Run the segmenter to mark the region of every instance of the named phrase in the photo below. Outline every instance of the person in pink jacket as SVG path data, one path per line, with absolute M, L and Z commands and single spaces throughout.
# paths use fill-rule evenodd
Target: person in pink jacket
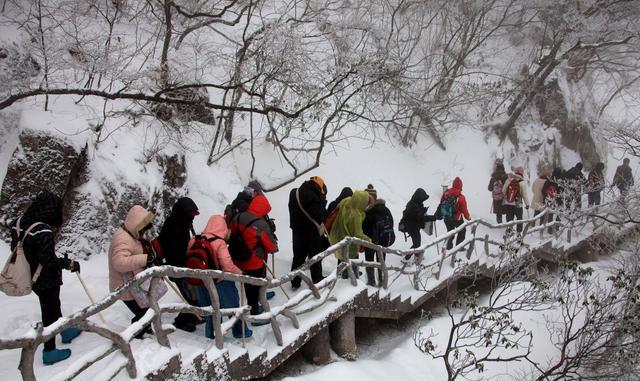
M 244 273 L 233 262 L 229 253 L 226 240 L 229 238 L 230 233 L 225 218 L 220 215 L 215 215 L 210 217 L 206 226 L 201 234 L 209 243 L 211 256 L 208 263 L 214 263 L 214 268 L 227 272 L 238 274 Z M 235 282 L 226 280 L 222 280 L 215 283 L 219 299 L 221 308 L 236 308 L 240 306 L 240 302 Z M 211 300 L 207 289 L 202 285 L 196 287 L 199 303 L 201 307 L 211 306 Z M 206 317 L 205 334 L 207 338 L 214 338 L 212 315 Z M 235 338 L 242 338 L 242 321 L 237 321 L 232 328 L 232 333 Z M 244 337 L 252 337 L 252 332 L 245 323 L 245 328 Z M 190 249 L 196 238 L 192 237 L 189 244 Z
M 135 205 L 130 209 L 122 226 L 113 235 L 108 252 L 109 280 L 109 289 L 112 292 L 122 286 L 125 282 L 124 278 L 126 274 L 133 275 L 137 274 L 153 264 L 156 259 L 152 253 L 145 253 L 141 241 L 144 234 L 152 225 L 154 214 L 148 211 L 141 206 Z M 121 295 L 121 299 L 127 307 L 134 315 L 132 323 L 138 321 L 146 312 L 148 308 L 140 308 L 129 291 Z M 145 333 L 151 333 L 150 327 L 147 326 L 145 330 L 136 335 L 136 338 L 141 338 Z

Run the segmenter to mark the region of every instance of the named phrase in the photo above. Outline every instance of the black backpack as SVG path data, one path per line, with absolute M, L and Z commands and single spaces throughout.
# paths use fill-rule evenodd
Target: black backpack
M 395 241 L 395 235 L 393 223 L 393 217 L 389 213 L 385 213 L 382 219 L 377 220 L 374 229 L 374 238 L 373 236 L 374 242 L 381 246 L 388 247 L 392 245 Z
M 257 221 L 263 219 L 259 217 L 251 220 L 242 230 L 240 229 L 236 232 L 231 234 L 229 241 L 229 245 L 228 249 L 231 257 L 234 262 L 244 262 L 250 259 L 253 254 L 253 250 L 248 247 L 243 237 L 244 231 L 249 228 Z M 240 213 L 235 218 L 237 224 L 239 219 Z

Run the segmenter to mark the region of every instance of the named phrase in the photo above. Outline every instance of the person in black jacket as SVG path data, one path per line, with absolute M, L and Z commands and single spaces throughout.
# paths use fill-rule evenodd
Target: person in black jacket
M 395 240 L 395 234 L 393 230 L 394 224 L 393 216 L 390 211 L 386 206 L 385 200 L 377 197 L 377 191 L 370 185 L 365 189 L 373 200 L 373 204 L 365 210 L 366 216 L 363 222 L 363 232 L 372 239 L 372 243 L 385 247 L 392 245 Z M 367 279 L 367 284 L 374 287 L 378 284 L 376 282 L 374 269 L 370 267 L 366 267 Z M 376 261 L 376 252 L 369 248 L 364 248 L 365 260 L 371 262 Z M 380 268 L 378 271 L 378 282 L 382 282 L 382 272 Z M 386 255 L 382 252 L 382 260 L 385 260 Z
M 420 229 L 424 228 L 426 222 L 434 219 L 426 215 L 427 209 L 423 204 L 429 197 L 425 190 L 419 187 L 414 193 L 407 204 L 403 213 L 402 221 L 405 227 L 405 231 L 409 234 L 412 240 L 412 244 L 411 248 L 418 248 L 421 244 L 421 236 Z M 405 261 L 410 259 L 412 255 L 408 255 L 404 257 Z
M 326 212 L 328 216 L 338 205 L 342 200 L 353 195 L 353 190 L 349 187 L 344 187 L 338 197 L 328 205 Z
M 42 266 L 39 274 L 32 287 L 33 292 L 38 296 L 41 310 L 42 323 L 45 327 L 51 325 L 61 317 L 60 288 L 62 281 L 61 268 L 74 272 L 80 272 L 80 263 L 64 258 L 58 258 L 55 253 L 54 228 L 59 228 L 62 224 L 62 200 L 56 195 L 48 191 L 44 191 L 38 194 L 21 218 L 12 225 L 11 235 L 12 239 L 11 246 L 12 250 L 24 236 L 23 247 L 33 277 L 39 266 Z M 71 355 L 71 349 L 56 349 L 55 338 L 51 338 L 44 345 L 42 356 L 44 365 L 54 364 L 67 358 Z M 82 332 L 76 328 L 67 328 L 61 332 L 62 343 L 69 343 Z M 40 223 L 30 230 L 26 237 L 23 235 L 35 223 Z
M 322 238 L 325 233 L 323 222 L 326 216 L 326 195 L 327 189 L 322 178 L 315 176 L 305 182 L 298 188 L 294 189 L 290 192 L 288 206 L 290 218 L 290 227 L 292 231 L 293 250 L 292 271 L 303 265 L 307 258 L 310 258 L 322 251 Z M 312 280 L 315 284 L 323 279 L 321 261 L 310 267 Z M 301 279 L 296 276 L 291 283 L 293 289 L 300 288 Z
M 578 162 L 575 166 L 566 171 L 564 178 L 567 191 L 565 195 L 565 206 L 568 208 L 572 208 L 581 209 L 582 203 L 581 197 L 582 193 L 582 188 L 586 181 L 584 176 L 582 172 L 583 166 L 582 162 Z
M 173 207 L 171 212 L 165 220 L 159 234 L 157 239 L 160 245 L 164 264 L 184 268 L 188 245 L 193 229 L 193 221 L 195 216 L 199 215 L 198 207 L 192 199 L 187 197 L 182 197 L 177 200 Z M 179 313 L 174 322 L 174 326 L 179 329 L 191 332 L 195 331 L 197 323 L 202 322 L 195 314 Z M 176 285 L 187 303 L 194 306 L 198 306 L 197 297 L 194 289 L 188 284 L 184 278 L 170 278 Z

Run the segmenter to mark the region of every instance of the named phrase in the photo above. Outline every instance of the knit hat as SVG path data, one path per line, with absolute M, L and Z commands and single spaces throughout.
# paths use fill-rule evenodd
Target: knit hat
M 317 176 L 313 176 L 309 179 L 312 181 L 316 183 L 319 187 L 322 193 L 322 194 L 326 195 L 327 191 L 327 189 L 324 181 L 321 177 Z
M 366 189 L 364 190 L 370 195 L 375 199 L 373 200 L 377 199 L 377 192 L 374 188 L 372 184 L 368 184 Z
M 522 166 L 518 166 L 517 168 L 516 166 L 515 173 L 520 175 L 522 175 L 520 176 L 524 175 L 524 168 Z

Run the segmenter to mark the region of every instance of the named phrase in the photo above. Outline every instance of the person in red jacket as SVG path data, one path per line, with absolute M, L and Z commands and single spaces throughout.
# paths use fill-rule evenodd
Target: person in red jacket
M 269 253 L 274 253 L 278 251 L 277 241 L 275 236 L 269 225 L 264 218 L 271 210 L 271 205 L 264 195 L 259 194 L 255 196 L 249 205 L 247 211 L 243 212 L 231 221 L 230 228 L 231 234 L 241 234 L 246 246 L 251 250 L 252 254 L 248 260 L 241 262 L 235 262 L 236 266 L 242 270 L 244 274 L 259 278 L 266 278 L 266 261 Z M 260 313 L 259 308 L 259 287 L 245 284 L 245 289 L 248 303 L 251 307 L 251 314 L 256 315 Z
M 453 182 L 451 187 L 442 195 L 441 204 L 445 202 L 445 200 L 451 200 L 453 203 L 453 215 L 450 217 L 445 217 L 444 222 L 448 231 L 453 230 L 463 224 L 463 218 L 470 221 L 470 215 L 467 208 L 467 204 L 465 196 L 462 193 L 463 181 L 458 177 L 456 177 Z M 456 234 L 456 245 L 457 245 L 464 241 L 466 234 L 466 228 Z M 448 239 L 446 248 L 448 250 L 453 247 L 453 236 Z

